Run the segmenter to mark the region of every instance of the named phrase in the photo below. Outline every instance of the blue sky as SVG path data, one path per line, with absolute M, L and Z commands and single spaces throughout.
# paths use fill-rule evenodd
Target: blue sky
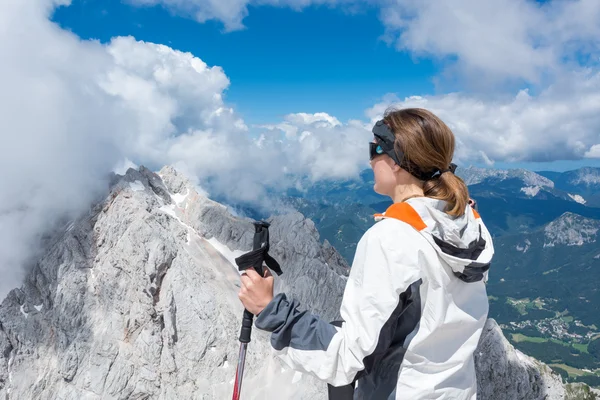
M 598 64 L 590 64 L 596 55 L 593 43 L 598 25 L 585 20 L 598 9 L 560 9 L 570 4 L 547 1 L 510 0 L 498 3 L 484 2 L 473 8 L 468 1 L 457 0 L 450 9 L 400 1 L 398 8 L 377 6 L 378 2 L 366 2 L 346 13 L 347 7 L 308 6 L 300 10 L 288 7 L 252 6 L 250 0 L 235 3 L 240 9 L 224 16 L 206 2 L 191 0 L 187 3 L 174 0 L 129 0 L 133 3 L 153 1 L 164 5 L 148 7 L 111 0 L 73 0 L 72 4 L 55 10 L 52 20 L 84 39 L 96 39 L 107 45 L 112 37 L 131 35 L 137 40 L 167 45 L 175 50 L 190 52 L 211 66 L 221 66 L 231 83 L 224 93 L 225 102 L 250 126 L 280 123 L 288 114 L 325 112 L 344 123 L 352 119 L 367 121 L 386 101 L 388 94 L 394 94 L 401 106 L 411 105 L 408 96 L 426 96 L 429 109 L 439 110 L 443 119 L 467 126 L 466 132 L 455 132 L 465 143 L 464 158 L 476 166 L 492 165 L 499 168 L 522 167 L 535 170 L 566 170 L 586 166 L 600 166 L 600 150 L 598 118 L 585 108 L 594 98 L 585 79 L 595 83 L 593 74 L 581 80 L 575 75 Z M 526 88 L 531 96 L 529 104 L 521 105 L 518 93 Z M 193 12 L 207 13 L 215 18 L 206 21 L 194 21 Z M 225 27 L 234 25 L 241 14 L 244 28 L 227 31 Z M 180 9 L 186 3 L 192 11 Z M 502 115 L 495 116 L 496 110 L 504 110 Z M 289 5 L 297 0 L 284 0 Z M 573 106 L 574 112 L 564 110 Z
M 357 13 L 349 14 L 341 10 L 320 6 L 309 7 L 300 13 L 288 8 L 264 7 L 251 7 L 244 23 L 247 29 L 225 33 L 222 23 L 215 21 L 199 23 L 191 19 L 175 16 L 161 7 L 136 7 L 117 1 L 75 0 L 71 6 L 57 9 L 53 19 L 63 27 L 72 31 L 84 39 L 97 39 L 106 43 L 112 36 L 133 35 L 136 39 L 164 44 L 179 50 L 191 52 L 208 64 L 221 66 L 232 83 L 226 93 L 226 101 L 234 106 L 247 123 L 268 123 L 280 120 L 284 115 L 301 112 L 311 113 L 326 112 L 342 120 L 364 117 L 364 110 L 378 101 L 387 93 L 397 93 L 399 97 L 433 93 L 435 89 L 431 78 L 437 71 L 435 63 L 427 59 L 413 59 L 410 54 L 398 51 L 381 39 L 384 29 L 378 18 L 378 9 L 364 7 Z

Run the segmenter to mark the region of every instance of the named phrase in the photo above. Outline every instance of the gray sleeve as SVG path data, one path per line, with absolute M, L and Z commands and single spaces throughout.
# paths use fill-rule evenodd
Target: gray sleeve
M 281 293 L 276 296 L 258 316 L 255 322 L 256 327 L 264 331 L 272 332 L 271 339 L 271 344 L 275 350 L 281 350 L 288 347 L 298 350 L 326 350 L 337 331 L 334 326 L 309 312 L 299 310 L 299 303 L 293 299 L 289 301 L 285 293 Z

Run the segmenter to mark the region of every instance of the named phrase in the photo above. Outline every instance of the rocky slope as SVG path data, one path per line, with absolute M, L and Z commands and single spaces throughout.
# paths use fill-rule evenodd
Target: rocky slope
M 592 243 L 596 241 L 600 227 L 600 221 L 586 218 L 580 216 L 572 213 L 564 213 L 561 217 L 547 225 L 544 230 L 546 241 L 544 247 L 557 245 L 576 246 L 581 246 L 587 243 Z
M 0 399 L 230 399 L 237 358 L 239 329 L 242 311 L 237 295 L 239 277 L 232 258 L 250 249 L 253 235 L 252 221 L 232 216 L 225 207 L 206 198 L 172 168 L 166 167 L 157 175 L 142 167 L 115 178 L 108 197 L 79 219 L 71 222 L 53 236 L 44 255 L 31 270 L 21 288 L 11 291 L 0 307 Z M 297 212 L 271 219 L 271 253 L 284 267 L 284 275 L 276 280 L 276 291 L 285 290 L 327 320 L 336 319 L 348 265 L 328 243 L 321 245 L 314 224 Z M 591 398 L 581 394 L 569 395 L 560 378 L 546 367 L 517 352 L 510 346 L 493 320 L 489 320 L 476 355 L 481 399 L 538 399 Z M 249 349 L 243 392 L 244 399 L 326 399 L 326 386 L 310 377 L 286 369 L 271 355 L 267 335 L 255 329 Z

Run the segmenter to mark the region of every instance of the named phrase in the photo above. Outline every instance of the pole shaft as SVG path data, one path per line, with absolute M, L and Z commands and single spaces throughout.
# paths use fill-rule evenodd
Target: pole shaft
M 246 354 L 247 348 L 247 343 L 240 343 L 240 347 L 238 363 L 235 380 L 234 387 L 234 391 L 233 395 L 232 400 L 239 400 L 240 398 L 245 361 Z

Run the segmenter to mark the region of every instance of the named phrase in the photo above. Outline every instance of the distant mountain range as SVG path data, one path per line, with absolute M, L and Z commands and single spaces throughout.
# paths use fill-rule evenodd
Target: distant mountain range
M 600 168 L 585 167 L 577 170 L 560 173 L 549 171 L 545 171 L 539 172 L 540 175 L 552 180 L 559 187 L 563 190 L 582 197 L 584 204 L 595 207 L 600 207 Z
M 471 196 L 477 200 L 480 212 L 486 216 L 486 224 L 494 236 L 531 232 L 559 217 L 565 212 L 571 212 L 589 218 L 600 219 L 600 204 L 593 194 L 594 186 L 600 193 L 600 168 L 584 168 L 580 170 L 561 173 L 551 173 L 557 182 L 541 174 L 523 169 L 507 170 L 498 170 L 470 167 L 457 169 L 457 173 L 468 185 Z M 364 170 L 356 180 L 330 181 L 315 184 L 305 183 L 306 191 L 293 190 L 288 192 L 286 202 L 310 218 L 314 220 L 322 236 L 334 245 L 347 260 L 351 262 L 356 244 L 362 235 L 373 223 L 372 214 L 384 211 L 391 203 L 390 199 L 376 194 L 373 190 L 373 175 L 371 170 Z

